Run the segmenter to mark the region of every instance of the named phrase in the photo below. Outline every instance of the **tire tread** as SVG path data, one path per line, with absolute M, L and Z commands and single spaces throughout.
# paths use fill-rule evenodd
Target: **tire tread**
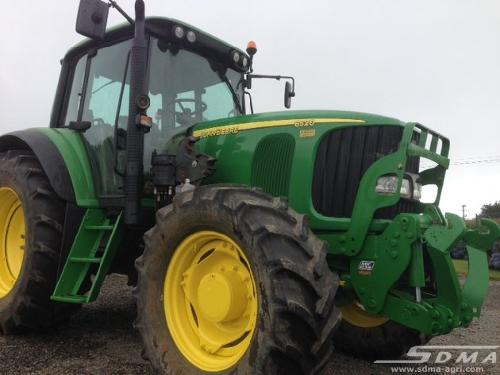
M 174 220 L 177 213 L 188 210 L 196 210 L 199 205 L 210 205 L 231 215 L 235 234 L 239 232 L 245 243 L 264 249 L 266 264 L 258 265 L 268 270 L 271 277 L 275 297 L 268 301 L 270 315 L 266 321 L 273 329 L 261 328 L 266 332 L 255 361 L 258 374 L 314 374 L 319 372 L 333 351 L 331 338 L 339 317 L 333 302 L 338 284 L 338 278 L 326 265 L 326 245 L 312 234 L 308 226 L 307 218 L 289 209 L 286 199 L 270 197 L 261 190 L 231 185 L 212 185 L 197 188 L 193 191 L 176 196 L 172 205 L 160 210 L 156 215 L 157 225 L 145 234 L 144 239 L 146 246 L 144 254 L 136 260 L 136 268 L 139 275 L 136 299 L 138 310 L 137 320 L 135 325 L 143 339 L 145 356 L 150 359 L 155 370 L 170 374 L 178 374 L 174 365 L 165 362 L 165 353 L 156 354 L 155 335 L 148 326 L 143 311 L 146 305 L 146 293 L 141 292 L 150 277 L 147 267 L 149 256 L 162 242 L 161 233 L 166 230 L 169 221 Z

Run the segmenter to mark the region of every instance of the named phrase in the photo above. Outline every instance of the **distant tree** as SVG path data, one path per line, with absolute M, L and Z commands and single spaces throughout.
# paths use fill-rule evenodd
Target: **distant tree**
M 479 216 L 482 217 L 487 218 L 491 218 L 495 219 L 500 218 L 500 201 L 490 204 L 486 204 L 482 206 L 481 211 Z

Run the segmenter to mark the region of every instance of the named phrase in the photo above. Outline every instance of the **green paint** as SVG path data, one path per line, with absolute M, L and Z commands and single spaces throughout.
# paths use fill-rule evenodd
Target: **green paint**
M 340 290 L 340 304 L 347 304 L 354 299 L 359 300 L 368 312 L 383 315 L 401 324 L 418 330 L 432 336 L 448 333 L 454 328 L 469 325 L 473 317 L 479 315 L 488 287 L 488 273 L 486 255 L 486 249 L 477 249 L 467 244 L 469 260 L 469 274 L 463 288 L 460 284 L 450 253 L 459 240 L 467 240 L 467 231 L 463 222 L 457 215 L 446 214 L 447 225 L 433 224 L 430 216 L 422 221 L 422 215 L 410 214 L 400 214 L 381 235 L 368 235 L 362 250 L 357 256 L 351 257 L 350 274 L 342 279 L 348 279 L 348 285 Z M 422 273 L 423 268 L 421 257 L 415 257 L 415 251 L 419 251 L 424 243 L 429 259 L 428 270 L 433 276 L 436 287 L 433 293 L 422 289 L 422 301 L 416 302 L 415 286 L 423 286 Z M 362 274 L 360 264 L 367 261 L 375 261 L 373 272 Z M 409 273 L 408 285 L 403 275 L 408 271 Z
M 338 304 L 345 304 L 355 298 L 361 302 L 368 312 L 386 316 L 395 321 L 430 335 L 444 334 L 456 327 L 469 325 L 473 316 L 478 316 L 487 290 L 488 278 L 485 249 L 499 230 L 497 226 L 487 222 L 490 234 L 466 230 L 463 221 L 454 215 L 443 216 L 438 206 L 448 162 L 449 141 L 416 123 L 403 124 L 397 120 L 374 115 L 334 111 L 290 112 L 261 114 L 199 124 L 196 130 L 226 127 L 239 130 L 224 135 L 203 137 L 198 143 L 200 150 L 218 158 L 216 173 L 206 183 L 235 183 L 261 187 L 273 195 L 285 195 L 294 209 L 309 216 L 311 227 L 319 237 L 329 243 L 331 255 L 349 256 L 349 270 L 336 269 L 335 261 L 331 264 L 347 282 L 339 294 Z M 323 216 L 315 210 L 311 197 L 315 158 L 320 142 L 331 130 L 346 127 L 373 125 L 401 126 L 405 129 L 398 151 L 380 158 L 368 168 L 361 181 L 351 218 L 336 218 Z M 121 239 L 121 221 L 111 222 L 100 209 L 89 209 L 87 213 L 52 299 L 65 302 L 86 303 L 95 299 Z M 380 195 L 374 191 L 378 178 L 389 173 L 398 177 L 398 192 L 401 185 L 407 161 L 410 156 L 417 156 L 437 162 L 437 166 L 422 173 L 421 180 L 423 184 L 434 184 L 439 188 L 435 204 L 419 204 L 417 214 L 400 214 L 393 220 L 373 220 L 374 214 L 378 209 L 396 204 L 400 198 L 400 194 Z M 80 134 L 67 129 L 42 129 L 44 133 L 55 143 L 66 161 L 79 206 L 89 208 L 98 208 L 88 157 Z M 462 289 L 460 285 L 449 252 L 460 239 L 466 240 L 470 261 L 469 278 Z M 422 301 L 416 302 L 415 288 L 425 286 L 424 247 L 429 259 L 437 288 L 433 295 L 422 291 Z M 96 277 L 89 293 L 81 296 L 79 290 L 93 264 L 97 265 Z M 360 273 L 361 265 L 366 261 L 375 263 L 373 270 L 367 274 Z M 271 121 L 294 120 L 281 126 L 272 126 Z M 106 250 L 100 257 L 96 255 L 97 250 L 104 242 Z M 420 140 L 418 145 L 411 142 L 415 132 L 419 132 Z M 309 119 L 331 119 L 309 123 L 302 121 Z M 404 274 L 408 274 L 408 284 L 403 284 Z M 437 153 L 439 141 L 443 146 Z M 259 127 L 263 122 L 267 123 L 266 127 Z
M 271 135 L 262 139 L 256 149 L 255 156 L 252 163 L 252 169 L 251 173 L 252 179 L 251 184 L 255 186 L 259 186 L 274 196 L 287 196 L 289 191 L 289 178 L 292 165 L 292 158 L 294 153 L 295 141 L 293 137 L 289 135 Z
M 82 221 L 81 225 L 69 254 L 63 270 L 51 299 L 59 302 L 76 303 L 88 303 L 93 301 L 97 298 L 101 286 L 119 247 L 119 243 L 122 239 L 123 226 L 122 213 L 114 220 L 109 218 L 104 210 L 96 209 L 88 209 Z M 84 294 L 80 293 L 83 284 L 89 279 L 90 273 L 96 275 L 91 280 L 90 290 Z
M 424 260 L 423 245 L 420 241 L 416 241 L 412 244 L 411 253 L 411 261 L 409 269 L 409 285 L 412 287 L 425 287 L 425 271 Z
M 337 301 L 339 305 L 348 303 L 354 299 L 360 301 L 368 312 L 386 316 L 395 321 L 430 335 L 444 334 L 456 327 L 469 325 L 473 316 L 477 316 L 484 300 L 488 282 L 488 272 L 485 252 L 491 245 L 493 236 L 497 235 L 498 226 L 488 223 L 490 232 L 489 236 L 473 231 L 467 231 L 462 220 L 454 215 L 443 215 L 438 207 L 446 171 L 449 165 L 449 140 L 419 124 L 409 123 L 374 115 L 333 111 L 294 111 L 278 113 L 261 114 L 201 124 L 195 130 L 218 128 L 221 135 L 203 137 L 198 143 L 199 149 L 218 158 L 216 172 L 207 183 L 236 183 L 260 187 L 272 194 L 276 184 L 255 180 L 251 168 L 260 156 L 255 156 L 261 141 L 270 137 L 293 139 L 296 144 L 292 158 L 287 199 L 296 211 L 308 215 L 311 228 L 322 239 L 329 243 L 331 256 L 349 256 L 349 271 L 337 265 L 334 257 L 329 262 L 345 282 Z M 346 127 L 372 125 L 400 126 L 405 129 L 397 152 L 382 157 L 370 166 L 361 180 L 351 218 L 324 217 L 314 209 L 311 194 L 316 154 L 322 138 L 332 130 Z M 438 165 L 421 173 L 422 185 L 433 184 L 439 189 L 434 204 L 417 204 L 417 214 L 399 214 L 394 220 L 374 220 L 374 214 L 378 209 L 396 204 L 400 199 L 399 193 L 408 158 L 414 156 L 434 161 Z M 471 263 L 469 278 L 462 289 L 459 282 L 449 253 L 460 239 L 466 241 Z M 376 193 L 375 186 L 379 177 L 390 174 L 398 177 L 397 194 L 383 195 Z M 294 121 L 285 126 L 269 126 L 269 122 L 289 119 L 300 120 L 328 118 L 336 121 L 312 124 L 305 127 Z M 269 178 L 283 179 L 283 168 L 271 168 L 275 160 L 269 160 Z M 429 272 L 433 273 L 437 289 L 431 293 L 424 288 Z M 372 272 L 363 274 L 360 270 L 367 261 L 375 261 Z M 314 130 L 313 136 L 300 137 L 303 129 Z M 266 153 L 266 158 L 283 158 L 281 154 Z M 421 301 L 416 300 L 416 287 L 421 287 Z M 424 250 L 431 264 L 424 267 Z M 418 144 L 411 143 L 416 133 L 420 136 Z M 356 124 L 348 121 L 354 119 L 364 121 Z M 266 122 L 266 127 L 259 127 L 258 122 Z M 345 124 L 337 119 L 346 119 Z
M 462 277 L 466 277 L 468 275 L 469 269 L 468 260 L 454 259 L 453 262 L 456 271 L 458 275 Z M 489 275 L 490 280 L 499 281 L 500 281 L 500 271 L 492 270 L 490 268 Z
M 329 262 L 347 283 L 339 293 L 338 304 L 348 303 L 354 299 L 358 299 L 369 313 L 385 315 L 395 321 L 430 335 L 443 334 L 458 326 L 467 326 L 474 316 L 478 315 L 487 289 L 488 275 L 484 251 L 499 227 L 488 222 L 490 231 L 488 235 L 466 230 L 463 221 L 454 215 L 443 216 L 437 206 L 449 161 L 448 157 L 449 145 L 448 140 L 417 124 L 405 124 L 396 120 L 374 115 L 333 111 L 291 112 L 262 114 L 200 124 L 196 130 L 226 127 L 233 130 L 224 135 L 203 137 L 197 144 L 200 150 L 218 158 L 216 173 L 206 183 L 235 183 L 262 187 L 272 195 L 285 195 L 294 209 L 309 216 L 311 227 L 319 237 L 329 243 L 331 256 L 349 256 L 349 270 L 338 268 L 334 260 Z M 396 152 L 382 157 L 370 166 L 361 180 L 351 218 L 324 217 L 314 209 L 311 196 L 315 159 L 320 142 L 331 130 L 346 127 L 372 125 L 400 126 L 404 128 L 399 148 Z M 113 223 L 100 209 L 88 209 L 55 292 L 52 299 L 65 302 L 86 303 L 95 299 L 121 239 L 121 219 Z M 398 177 L 398 192 L 401 185 L 407 161 L 410 156 L 418 156 L 435 161 L 438 165 L 422 174 L 422 184 L 435 184 L 438 188 L 438 196 L 435 204 L 420 204 L 416 214 L 400 214 L 393 220 L 373 220 L 374 214 L 380 208 L 396 204 L 400 199 L 400 194 L 380 195 L 374 191 L 379 177 L 390 174 Z M 60 150 L 68 166 L 79 205 L 86 207 L 97 207 L 91 172 L 85 149 L 79 134 L 65 129 L 44 131 Z M 460 238 L 467 242 L 471 263 L 469 279 L 462 290 L 449 253 Z M 437 288 L 434 294 L 422 292 L 422 301 L 416 302 L 415 288 L 425 286 L 424 246 L 428 255 Z M 97 266 L 96 277 L 89 293 L 83 296 L 78 293 L 93 264 Z M 373 271 L 366 273 L 359 272 L 365 262 L 374 262 Z M 418 146 L 411 142 L 415 132 L 421 134 Z M 272 121 L 294 120 L 277 126 L 272 126 Z M 100 255 L 96 253 L 104 244 L 106 251 Z M 436 153 L 438 141 L 442 144 L 440 152 Z M 426 140 L 430 137 L 430 147 L 425 148 Z M 316 123 L 303 121 L 316 118 Z M 258 126 L 265 122 L 267 127 Z
M 368 311 L 375 314 L 380 313 L 384 306 L 385 299 L 389 291 L 396 282 L 400 279 L 403 272 L 409 267 L 411 259 L 411 248 L 419 229 L 418 220 L 415 215 L 405 214 L 397 217 L 380 236 L 369 236 L 362 251 L 356 256 L 351 257 L 350 262 L 350 270 L 351 282 L 359 299 Z M 362 272 L 361 263 L 368 261 L 375 261 L 373 271 L 366 273 Z
M 196 127 L 196 131 L 215 127 L 235 125 L 278 120 L 297 119 L 353 119 L 365 121 L 354 125 L 348 122 L 321 123 L 311 126 L 288 126 L 270 127 L 244 131 L 233 134 L 203 138 L 197 144 L 198 149 L 218 158 L 216 172 L 206 183 L 236 183 L 264 188 L 252 180 L 252 168 L 255 152 L 261 140 L 266 137 L 280 135 L 293 137 L 295 145 L 291 171 L 288 183 L 289 191 L 287 196 L 292 207 L 297 211 L 308 215 L 310 219 L 310 226 L 316 231 L 345 231 L 350 225 L 352 220 L 345 218 L 334 218 L 321 215 L 314 208 L 311 196 L 313 176 L 317 150 L 323 137 L 333 129 L 339 129 L 343 127 L 381 125 L 404 126 L 399 120 L 376 115 L 343 111 L 287 111 L 252 115 L 202 123 Z M 388 220 L 380 220 L 372 222 L 370 217 L 367 224 L 373 229 L 382 230 L 388 225 Z M 300 138 L 300 130 L 315 130 L 315 136 L 306 138 Z M 274 172 L 282 172 L 280 169 Z
M 200 123 L 200 124 L 196 126 L 196 130 L 208 129 L 217 126 L 244 124 L 246 123 L 268 121 L 278 120 L 297 119 L 326 118 L 336 118 L 355 119 L 364 121 L 368 124 L 387 125 L 404 125 L 404 123 L 396 119 L 379 115 L 373 114 L 349 111 L 319 110 L 300 110 L 298 111 L 281 111 L 255 114 Z
M 62 156 L 65 162 L 71 178 L 76 199 L 77 205 L 81 207 L 90 208 L 95 208 L 99 207 L 94 186 L 92 171 L 88 157 L 87 151 L 84 145 L 80 133 L 69 129 L 41 128 L 37 129 L 44 134 L 55 144 Z

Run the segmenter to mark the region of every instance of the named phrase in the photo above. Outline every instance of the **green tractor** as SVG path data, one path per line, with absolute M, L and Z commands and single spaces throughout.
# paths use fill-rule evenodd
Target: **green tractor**
M 319 374 L 335 348 L 355 356 L 378 359 L 399 357 L 411 347 L 470 324 L 479 315 L 488 287 L 487 250 L 500 234 L 499 226 L 484 219 L 482 232 L 469 230 L 457 215 L 441 213 L 438 205 L 449 158 L 449 139 L 421 125 L 370 114 L 334 111 L 294 111 L 254 114 L 249 91 L 255 78 L 286 80 L 284 104 L 288 109 L 295 90 L 293 77 L 257 75 L 251 70 L 256 47 L 251 42 L 245 52 L 181 21 L 163 18 L 145 18 L 143 0 L 136 0 L 134 20 L 113 1 L 81 0 L 76 31 L 91 38 L 72 48 L 64 58 L 49 127 L 18 131 L 0 137 L 0 331 L 5 334 L 50 328 L 68 319 L 82 305 L 96 300 L 106 275 L 114 273 L 128 274 L 137 302 L 136 326 L 143 340 L 143 353 L 156 372 L 172 374 Z M 469 263 L 468 279 L 460 283 L 449 253 L 460 240 L 466 243 Z M 109 8 L 114 6 L 130 23 L 106 31 Z M 432 203 L 421 202 L 421 187 L 434 184 L 437 193 Z M 424 169 L 421 159 L 434 164 Z

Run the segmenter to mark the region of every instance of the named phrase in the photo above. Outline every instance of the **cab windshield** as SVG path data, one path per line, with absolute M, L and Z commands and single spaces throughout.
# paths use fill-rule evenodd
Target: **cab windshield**
M 150 49 L 149 92 L 151 104 L 148 110 L 149 116 L 153 118 L 153 126 L 150 132 L 145 136 L 145 153 L 144 162 L 145 168 L 149 167 L 152 151 L 165 152 L 169 141 L 177 134 L 182 133 L 189 127 L 199 122 L 227 118 L 241 115 L 243 95 L 242 86 L 240 82 L 242 75 L 232 69 L 194 53 L 151 37 Z
M 155 124 L 153 132 L 160 132 L 162 140 L 168 139 L 170 135 L 176 133 L 183 128 L 191 126 L 199 122 L 238 116 L 242 114 L 242 95 L 241 74 L 216 62 L 191 52 L 152 38 L 151 46 L 150 82 L 149 87 L 151 103 L 148 113 L 152 118 Z

